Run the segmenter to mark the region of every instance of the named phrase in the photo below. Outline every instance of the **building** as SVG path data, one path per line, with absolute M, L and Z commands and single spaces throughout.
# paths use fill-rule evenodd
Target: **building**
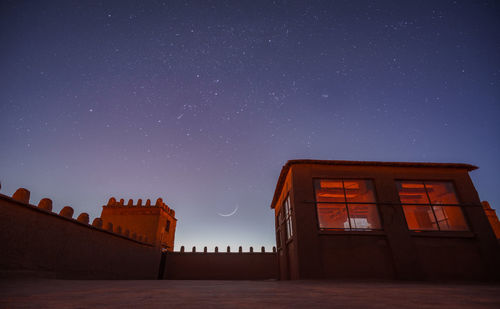
M 498 229 L 498 218 L 487 202 L 482 205 L 468 173 L 477 167 L 466 164 L 294 160 L 286 163 L 280 174 L 271 206 L 275 214 L 277 251 L 266 252 L 264 247 L 233 250 L 229 247 L 208 252 L 207 247 L 173 252 L 176 224 L 175 212 L 159 198 L 153 206 L 149 199 L 143 206 L 142 200 L 126 202 L 112 198 L 103 207 L 101 217 L 91 220 L 86 212 L 74 217 L 73 207 L 64 206 L 59 213 L 52 212 L 52 201 L 48 198 L 41 199 L 37 205 L 30 204 L 30 191 L 20 187 L 12 196 L 0 195 L 0 278 L 39 277 L 74 279 L 183 279 L 196 280 L 343 279 L 348 278 L 371 279 L 499 281 L 500 277 L 500 247 L 492 226 Z
M 165 204 L 161 198 L 158 198 L 155 204 L 151 205 L 149 198 L 143 206 L 142 200 L 138 199 L 137 204 L 134 205 L 131 198 L 126 206 L 124 202 L 122 198 L 118 203 L 114 197 L 109 199 L 108 204 L 103 206 L 101 218 L 105 226 L 111 224 L 114 226 L 120 226 L 123 231 L 127 230 L 134 231 L 144 236 L 147 241 L 160 248 L 167 251 L 173 251 L 177 219 L 175 217 L 175 211 Z
M 468 173 L 477 167 L 465 164 L 334 161 L 304 160 L 287 161 L 280 174 L 271 206 L 275 213 L 276 239 L 281 279 L 359 278 L 403 279 L 414 280 L 494 280 L 500 278 L 500 260 L 499 245 Z

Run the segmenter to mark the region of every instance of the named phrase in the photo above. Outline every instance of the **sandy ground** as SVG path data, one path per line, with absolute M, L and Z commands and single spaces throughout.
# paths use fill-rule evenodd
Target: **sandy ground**
M 476 284 L 451 284 L 400 282 L 293 281 L 116 281 L 23 279 L 0 281 L 0 308 L 177 308 L 353 308 L 500 308 L 500 285 Z

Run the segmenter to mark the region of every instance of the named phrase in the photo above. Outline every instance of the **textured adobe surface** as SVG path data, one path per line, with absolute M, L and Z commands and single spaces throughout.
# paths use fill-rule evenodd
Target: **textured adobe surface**
M 0 281 L 0 307 L 5 308 L 194 308 L 370 308 L 500 308 L 500 286 L 486 285 L 435 284 L 408 282 L 356 282 L 334 281 L 164 281 L 114 281 L 25 280 L 21 281 Z
M 223 252 L 217 253 L 193 253 L 167 252 L 164 275 L 165 279 L 218 280 L 256 280 L 275 279 L 279 278 L 277 257 L 275 253 L 227 253 Z
M 157 247 L 162 247 L 171 252 L 174 247 L 175 232 L 177 219 L 175 217 L 175 211 L 165 204 L 161 198 L 157 199 L 156 203 L 152 205 L 151 200 L 147 199 L 144 207 L 142 204 L 142 199 L 137 200 L 136 205 L 131 198 L 125 206 L 123 198 L 118 203 L 114 197 L 111 197 L 107 205 L 103 206 L 101 217 L 105 226 L 111 222 L 115 228 L 120 225 L 123 231 L 127 230 L 132 231 L 145 236 L 148 242 L 152 243 Z
M 160 255 L 159 250 L 151 245 L 140 242 L 121 235 L 97 228 L 68 217 L 64 217 L 28 204 L 21 203 L 0 193 L 0 277 L 35 277 L 85 279 L 152 279 L 157 278 Z

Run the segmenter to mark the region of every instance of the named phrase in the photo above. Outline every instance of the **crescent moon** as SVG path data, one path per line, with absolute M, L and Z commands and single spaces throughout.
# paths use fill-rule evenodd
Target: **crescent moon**
M 219 216 L 225 217 L 229 217 L 235 214 L 237 211 L 239 207 L 237 204 L 236 207 L 232 212 L 228 214 L 224 214 L 218 213 Z

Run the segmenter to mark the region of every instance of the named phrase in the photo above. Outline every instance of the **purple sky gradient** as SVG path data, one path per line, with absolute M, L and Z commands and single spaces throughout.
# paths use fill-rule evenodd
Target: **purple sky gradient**
M 55 212 L 70 204 L 77 213 L 88 212 L 92 218 L 99 216 L 102 206 L 111 197 L 130 199 L 162 197 L 176 212 L 178 222 L 175 246 L 217 246 L 272 247 L 275 243 L 273 213 L 269 207 L 280 169 L 287 160 L 301 158 L 324 159 L 471 163 L 481 168 L 471 174 L 481 198 L 500 210 L 500 36 L 500 3 L 493 1 L 326 1 L 322 2 L 266 1 L 150 1 L 2 1 L 0 15 L 0 70 L 0 169 L 1 193 L 11 195 L 19 186 L 30 189 L 34 205 L 44 196 L 53 199 Z M 238 206 L 238 211 L 232 217 L 221 217 L 216 213 L 229 213 Z

